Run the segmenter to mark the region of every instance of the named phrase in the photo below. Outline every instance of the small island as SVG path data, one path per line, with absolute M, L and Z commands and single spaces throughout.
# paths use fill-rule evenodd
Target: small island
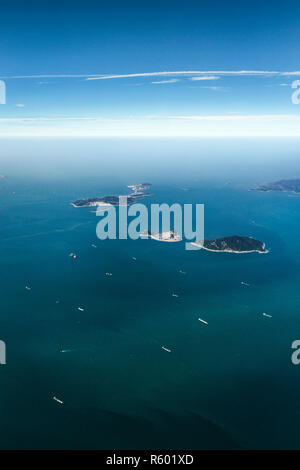
M 269 192 L 270 191 L 290 192 L 298 194 L 300 193 L 300 178 L 297 179 L 281 180 L 272 183 L 268 183 L 263 185 L 261 185 L 254 189 L 250 189 L 253 191 Z
M 149 231 L 146 231 L 145 235 L 147 238 L 151 238 L 158 241 L 167 242 L 177 242 L 182 241 L 182 239 L 179 234 L 178 234 L 174 231 L 173 230 L 159 233 L 155 233 L 148 230 Z
M 205 240 L 202 245 L 201 242 L 192 242 L 193 245 L 198 246 L 202 246 L 202 248 L 208 251 L 220 252 L 237 253 L 249 253 L 253 252 L 264 253 L 268 253 L 268 250 L 265 249 L 265 243 L 255 239 L 248 237 L 233 235 L 235 236 L 230 236 L 213 240 Z
M 130 185 L 126 186 L 133 191 L 132 192 L 136 194 L 136 193 L 141 194 L 145 192 L 143 191 L 150 189 L 151 185 L 151 183 L 140 183 L 138 184 Z
M 80 199 L 75 201 L 71 203 L 72 206 L 77 208 L 80 207 L 109 206 L 120 206 L 121 203 L 119 198 L 123 196 L 106 196 L 102 197 L 97 197 Z M 149 189 L 151 185 L 150 183 L 142 183 L 140 184 L 126 186 L 132 190 L 132 194 L 126 195 L 127 201 L 127 205 L 131 205 L 139 198 L 144 197 L 152 195 L 143 191 Z

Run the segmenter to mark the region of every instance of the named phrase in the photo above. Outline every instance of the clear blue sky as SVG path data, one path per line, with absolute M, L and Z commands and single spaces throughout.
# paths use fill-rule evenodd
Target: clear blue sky
M 298 46 L 300 37 L 300 3 L 292 0 L 287 2 L 267 1 L 166 1 L 139 2 L 65 1 L 2 1 L 0 37 L 1 51 L 0 78 L 6 82 L 7 104 L 0 106 L 0 135 L 235 135 L 298 135 L 299 108 L 291 102 L 291 83 L 300 77 L 300 73 L 292 75 L 287 73 L 300 71 Z M 110 78 L 106 76 L 135 75 L 135 76 Z M 277 73 L 253 73 L 253 71 Z

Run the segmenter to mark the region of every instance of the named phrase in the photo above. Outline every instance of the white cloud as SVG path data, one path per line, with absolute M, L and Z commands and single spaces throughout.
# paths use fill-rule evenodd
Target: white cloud
M 25 105 L 21 103 L 16 104 L 16 106 L 20 108 L 26 107 L 25 106 Z
M 192 71 L 173 71 L 153 72 L 128 74 L 89 76 L 85 80 L 103 80 L 121 78 L 135 78 L 139 77 L 162 76 L 184 76 L 195 75 L 204 76 L 213 75 L 217 76 L 221 75 L 234 76 L 281 76 L 296 75 L 300 75 L 300 71 L 289 71 L 285 72 L 275 71 L 250 70 L 230 71 L 222 70 L 212 71 Z
M 71 121 L 97 121 L 102 120 L 104 119 L 109 120 L 109 118 L 97 117 L 21 117 L 19 118 L 0 118 L 0 122 L 50 122 Z
M 192 115 L 172 116 L 168 116 L 167 119 L 192 120 L 222 121 L 242 121 L 246 120 L 251 121 L 257 121 L 261 122 L 263 121 L 267 122 L 274 121 L 300 121 L 300 115 L 290 114 L 276 114 L 254 115 L 237 115 L 239 114 L 234 115 Z
M 147 137 L 156 138 L 162 137 L 175 138 L 196 138 L 245 137 L 300 137 L 300 115 L 288 114 L 240 115 L 228 115 L 175 115 L 163 116 L 153 115 L 131 116 L 115 118 L 95 117 L 49 117 L 15 118 L 0 118 L 0 138 L 17 137 L 77 137 L 106 138 L 110 137 L 137 138 Z
M 204 75 L 202 76 L 191 77 L 188 79 L 194 81 L 211 80 L 217 80 L 221 78 L 219 76 L 211 75 Z
M 43 122 L 86 121 L 121 122 L 156 120 L 164 121 L 173 120 L 219 121 L 242 121 L 246 120 L 251 121 L 267 122 L 272 121 L 300 121 L 300 114 L 268 114 L 248 115 L 234 114 L 221 115 L 165 115 L 167 116 L 159 115 L 150 115 L 130 116 L 110 118 L 101 116 L 93 117 L 42 117 L 44 116 L 34 117 L 0 118 L 0 122 L 14 123 L 31 122 Z
M 1 76 L 0 79 L 33 79 L 40 78 L 38 79 L 51 78 L 84 78 L 87 80 L 104 80 L 118 78 L 154 77 L 155 76 L 188 76 L 192 75 L 199 76 L 213 76 L 211 75 L 220 76 L 262 76 L 300 76 L 300 71 L 279 71 L 257 70 L 211 70 L 207 71 L 197 70 L 183 70 L 178 71 L 170 71 L 148 72 L 124 74 L 111 74 L 107 75 L 101 74 L 48 74 L 26 75 L 21 75 Z
M 176 78 L 168 80 L 157 81 L 153 81 L 150 83 L 155 84 L 166 84 L 175 83 L 181 81 L 178 79 L 174 79 Z
M 220 91 L 227 91 L 230 87 L 213 86 L 203 86 L 200 88 L 211 89 L 209 90 Z
M 89 117 L 77 116 L 79 117 L 43 117 L 45 116 L 34 117 L 0 118 L 0 122 L 41 122 L 48 121 L 52 122 L 69 121 L 120 121 L 143 120 L 203 120 L 218 121 L 222 120 L 225 121 L 244 120 L 267 121 L 281 120 L 288 121 L 295 120 L 300 121 L 300 114 L 262 114 L 248 115 L 234 114 L 230 114 L 222 115 L 149 115 L 131 116 L 108 118 L 103 116 Z

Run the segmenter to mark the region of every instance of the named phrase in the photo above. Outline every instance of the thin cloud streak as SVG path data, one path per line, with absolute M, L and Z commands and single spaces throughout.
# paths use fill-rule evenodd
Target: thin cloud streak
M 83 121 L 122 121 L 122 122 L 135 120 L 139 121 L 144 120 L 170 120 L 205 121 L 242 121 L 246 120 L 253 121 L 300 121 L 300 115 L 290 114 L 276 114 L 254 115 L 238 115 L 177 115 L 161 116 L 157 115 L 131 116 L 110 118 L 101 116 L 97 117 L 38 117 L 0 118 L 0 122 L 22 123 L 23 122 L 40 122 Z
M 217 80 L 221 78 L 219 76 L 211 75 L 206 75 L 208 76 L 203 75 L 205 76 L 193 77 L 189 78 L 189 80 L 194 81 L 211 80 Z
M 108 74 L 110 75 L 102 74 L 43 74 L 21 75 L 4 75 L 0 76 L 1 79 L 41 79 L 48 78 L 46 79 L 55 78 L 83 78 L 89 81 L 92 80 L 104 80 L 122 78 L 130 78 L 164 76 L 187 76 L 191 75 L 208 76 L 251 76 L 300 76 L 300 71 L 282 71 L 248 70 L 212 70 L 208 71 L 194 70 L 187 70 L 183 71 L 169 71 L 151 72 L 127 74 Z
M 171 71 L 143 73 L 128 74 L 110 75 L 104 75 L 96 77 L 89 77 L 85 79 L 89 81 L 92 80 L 103 80 L 121 78 L 135 78 L 139 77 L 162 76 L 176 76 L 201 75 L 214 75 L 243 76 L 281 76 L 296 75 L 300 75 L 300 71 L 287 71 L 283 72 L 277 71 L 266 71 L 254 70 L 226 71 L 223 70 L 219 71 Z
M 173 79 L 168 80 L 156 81 L 152 81 L 151 84 L 166 84 L 175 83 L 180 81 L 180 80 L 175 78 Z
M 185 116 L 167 116 L 168 119 L 180 120 L 211 121 L 243 121 L 247 120 L 252 121 L 268 121 L 266 122 L 273 121 L 300 121 L 300 115 L 288 114 L 268 114 L 264 115 L 205 115 L 199 116 L 195 115 Z

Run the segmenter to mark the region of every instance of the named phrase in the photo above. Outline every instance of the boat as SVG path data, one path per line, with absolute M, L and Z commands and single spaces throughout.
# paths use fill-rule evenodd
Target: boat
M 262 315 L 269 318 L 272 318 L 272 315 L 268 314 L 264 312 L 263 311 Z
M 242 281 L 241 280 L 241 285 L 246 285 L 244 286 L 250 287 L 250 284 L 246 282 Z
M 31 287 L 27 286 L 25 286 L 26 291 L 27 290 L 31 290 Z
M 105 276 L 112 276 L 112 273 L 108 272 L 104 273 L 107 275 Z
M 203 323 L 207 325 L 208 325 L 208 322 L 204 320 L 199 317 L 198 320 Z
M 53 400 L 54 400 L 60 404 L 64 404 L 64 402 L 56 397 L 54 396 L 53 395 Z
M 80 307 L 77 307 L 79 311 L 84 311 L 84 308 Z
M 167 347 L 162 346 L 162 349 L 169 353 L 173 352 L 170 350 L 172 349 L 165 348 Z
M 180 296 L 178 294 L 172 293 L 172 295 L 173 297 L 177 298 Z
M 132 257 L 132 260 L 136 261 L 136 257 Z

